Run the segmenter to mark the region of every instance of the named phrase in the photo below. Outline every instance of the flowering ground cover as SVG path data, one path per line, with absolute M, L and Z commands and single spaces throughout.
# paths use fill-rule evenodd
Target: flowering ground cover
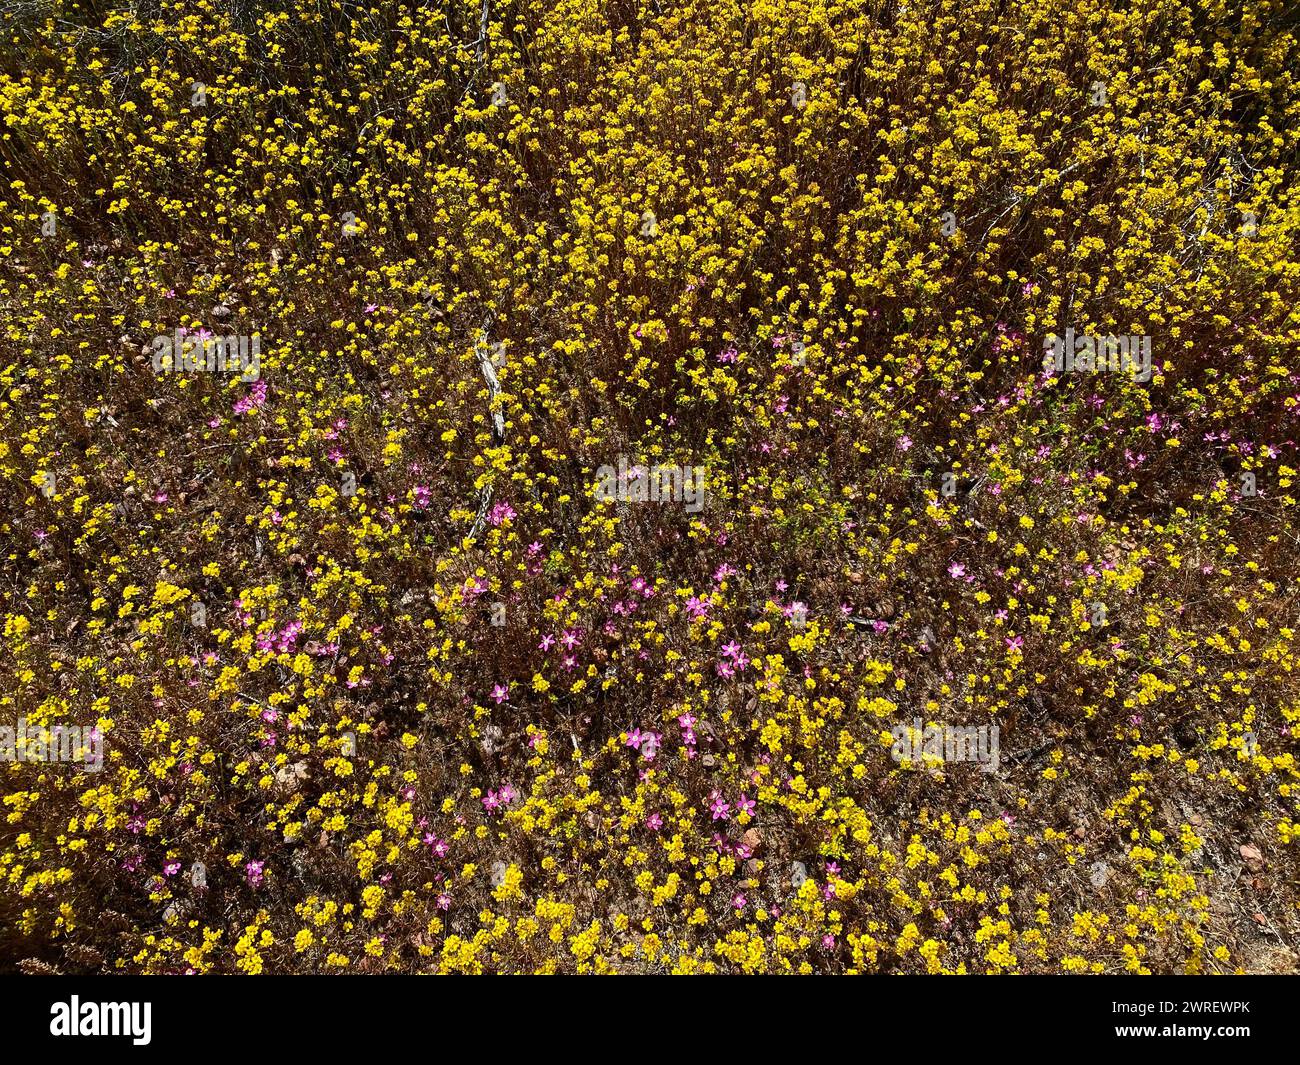
M 38 972 L 1194 973 L 1295 971 L 1300 923 L 1300 543 L 1295 496 L 1300 428 L 1300 19 L 1284 0 L 439 0 L 136 0 L 12 0 L 0 7 L 0 615 L 0 966 Z

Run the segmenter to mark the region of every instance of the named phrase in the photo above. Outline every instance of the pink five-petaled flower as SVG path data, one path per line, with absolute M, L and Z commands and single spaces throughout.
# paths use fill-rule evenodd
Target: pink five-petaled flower
M 539 650 L 547 651 L 554 645 L 555 641 L 554 635 L 544 635 L 539 645 Z
M 507 700 L 509 696 L 509 685 L 496 684 L 491 692 L 491 698 L 499 705 Z
M 742 794 L 738 802 L 738 814 L 746 814 L 752 817 L 756 809 L 756 802 Z
M 732 897 L 732 906 L 738 911 L 744 909 L 747 903 L 745 896 L 742 893 L 738 892 Z
M 264 863 L 260 861 L 249 861 L 245 866 L 245 874 L 249 884 L 253 887 L 258 887 L 261 883 L 263 879 L 263 875 Z
M 725 820 L 729 814 L 730 806 L 716 790 L 710 794 L 710 810 L 713 820 Z
M 503 502 L 499 502 L 492 509 L 489 516 L 489 521 L 494 527 L 498 527 L 505 522 L 513 519 L 517 516 L 515 510 L 507 503 Z
M 959 578 L 965 575 L 966 571 L 964 563 L 954 562 L 948 567 L 948 574 L 954 578 Z
M 685 604 L 685 610 L 693 619 L 698 620 L 705 618 L 711 605 L 709 601 L 693 595 Z
M 234 403 L 231 410 L 237 414 L 245 414 L 252 410 L 259 408 L 265 403 L 267 395 L 267 386 L 265 381 L 259 380 L 252 385 L 249 393 Z
M 657 813 L 653 813 L 645 820 L 646 827 L 653 831 L 659 831 L 663 824 L 663 818 Z

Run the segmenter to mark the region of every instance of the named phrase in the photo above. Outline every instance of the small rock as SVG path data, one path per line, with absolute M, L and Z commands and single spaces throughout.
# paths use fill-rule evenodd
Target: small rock
M 797 892 L 808 878 L 807 868 L 805 864 L 799 861 L 792 862 L 791 886 Z
M 487 754 L 494 755 L 500 750 L 504 739 L 504 732 L 500 727 L 494 724 L 490 724 L 484 728 L 482 738 L 482 747 Z
M 278 768 L 275 773 L 275 778 L 278 784 L 291 790 L 297 790 L 299 782 L 307 777 L 308 768 L 306 761 L 300 761 L 289 765 L 285 765 Z

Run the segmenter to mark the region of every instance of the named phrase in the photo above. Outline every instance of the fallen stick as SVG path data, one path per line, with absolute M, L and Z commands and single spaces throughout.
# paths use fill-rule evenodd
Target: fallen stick
M 481 331 L 480 337 L 475 346 L 475 351 L 481 372 L 489 388 L 489 410 L 492 423 L 493 439 L 497 445 L 504 443 L 505 436 L 504 414 L 498 409 L 492 411 L 492 405 L 496 398 L 502 391 L 489 352 L 493 349 L 486 343 L 487 331 L 494 317 L 489 313 Z M 489 483 L 481 492 L 478 511 L 469 538 L 472 542 L 477 540 L 487 519 L 492 497 L 492 488 Z

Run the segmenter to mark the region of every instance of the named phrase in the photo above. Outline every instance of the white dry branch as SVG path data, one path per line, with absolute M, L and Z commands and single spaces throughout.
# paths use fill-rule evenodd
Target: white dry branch
M 493 409 L 496 398 L 502 390 L 490 356 L 491 348 L 486 339 L 492 319 L 490 314 L 485 321 L 475 348 L 480 370 L 488 386 L 489 394 L 489 410 L 491 419 L 493 440 L 499 446 L 505 442 L 505 425 L 503 412 L 498 408 Z M 469 537 L 470 541 L 477 541 L 487 519 L 492 498 L 492 486 L 488 483 L 481 491 L 478 511 Z

